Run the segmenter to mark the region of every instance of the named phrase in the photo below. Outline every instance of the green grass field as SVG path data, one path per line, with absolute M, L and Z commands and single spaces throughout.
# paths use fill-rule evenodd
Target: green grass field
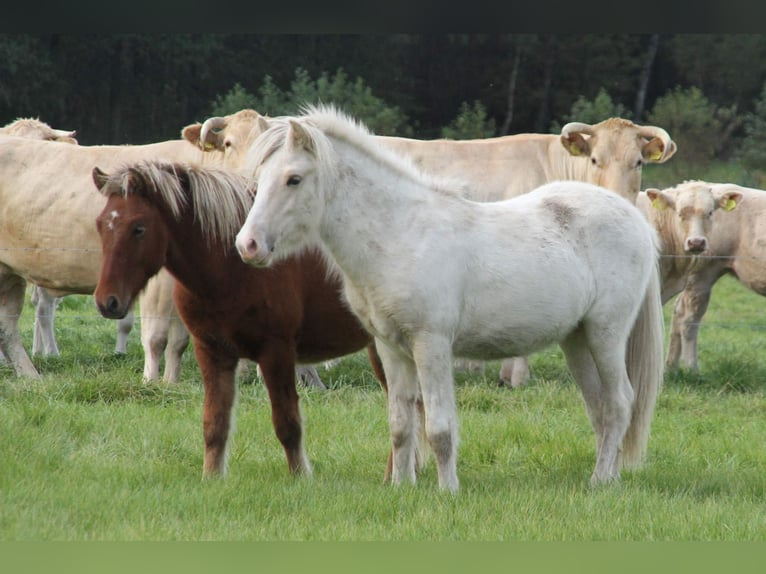
M 461 491 L 455 496 L 438 491 L 433 460 L 415 485 L 396 488 L 381 484 L 388 448 L 385 402 L 363 354 L 352 356 L 321 374 L 330 390 L 300 389 L 307 449 L 314 468 L 314 479 L 290 477 L 281 447 L 273 434 L 267 395 L 261 383 L 246 378 L 240 385 L 228 475 L 224 480 L 202 480 L 201 379 L 190 348 L 185 355 L 180 384 L 173 387 L 141 384 L 143 360 L 136 327 L 126 356 L 114 356 L 115 324 L 99 317 L 89 297 L 68 297 L 56 317 L 60 358 L 34 360 L 44 377 L 39 381 L 18 380 L 6 365 L 0 368 L 0 540 L 52 540 L 413 541 L 449 540 L 472 541 L 766 541 L 766 321 L 762 312 L 766 302 L 727 277 L 718 282 L 700 333 L 701 374 L 668 373 L 658 406 L 645 468 L 624 474 L 620 484 L 591 489 L 589 479 L 595 459 L 594 439 L 579 393 L 566 371 L 560 352 L 555 347 L 531 357 L 532 383 L 512 391 L 495 386 L 498 363 L 489 364 L 484 375 L 464 373 L 456 375 L 461 434 L 458 462 Z M 23 334 L 31 349 L 33 309 L 28 304 L 22 317 Z

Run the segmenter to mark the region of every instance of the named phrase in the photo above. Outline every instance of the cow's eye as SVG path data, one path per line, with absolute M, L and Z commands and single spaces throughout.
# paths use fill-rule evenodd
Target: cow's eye
M 301 183 L 302 179 L 299 175 L 293 175 L 288 177 L 287 182 L 286 182 L 288 187 L 289 186 L 293 187 L 298 185 Z
M 591 162 L 593 166 L 597 165 L 597 161 L 595 157 L 591 157 Z
M 636 163 L 636 168 L 641 168 L 641 167 L 643 164 L 643 162 L 641 158 L 639 158 Z

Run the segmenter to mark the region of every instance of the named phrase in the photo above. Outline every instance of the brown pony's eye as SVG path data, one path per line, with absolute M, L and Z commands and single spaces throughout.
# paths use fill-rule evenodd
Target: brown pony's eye
M 145 225 L 142 223 L 138 223 L 133 229 L 133 236 L 136 237 L 140 237 L 144 235 L 145 231 Z

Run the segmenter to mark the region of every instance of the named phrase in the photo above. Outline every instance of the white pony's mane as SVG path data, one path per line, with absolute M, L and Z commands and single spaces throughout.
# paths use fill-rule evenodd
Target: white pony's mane
M 414 181 L 443 193 L 457 196 L 462 195 L 458 188 L 465 183 L 453 179 L 439 178 L 424 172 L 416 166 L 412 159 L 384 146 L 374 138 L 374 134 L 363 124 L 332 105 L 306 105 L 301 109 L 302 115 L 293 117 L 284 116 L 269 119 L 269 129 L 258 137 L 248 153 L 247 164 L 252 170 L 254 178 L 257 169 L 267 158 L 285 143 L 290 119 L 299 122 L 309 135 L 313 153 L 316 157 L 322 181 L 330 181 L 338 175 L 338 168 L 336 155 L 326 137 L 332 137 L 359 149 L 379 163 Z
M 212 240 L 218 240 L 228 244 L 240 228 L 252 204 L 252 197 L 246 184 L 246 179 L 236 173 L 219 169 L 201 168 L 186 164 L 144 160 L 124 167 L 112 173 L 108 180 L 119 184 L 114 186 L 104 185 L 100 191 L 105 195 L 121 193 L 125 197 L 135 191 L 131 182 L 132 177 L 142 178 L 150 184 L 140 188 L 157 193 L 177 220 L 192 201 L 194 220 L 198 222 L 205 236 Z M 187 193 L 179 179 L 185 175 L 189 182 Z

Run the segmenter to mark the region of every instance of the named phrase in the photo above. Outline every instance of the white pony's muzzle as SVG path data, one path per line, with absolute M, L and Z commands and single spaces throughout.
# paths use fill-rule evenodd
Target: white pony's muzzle
M 273 258 L 273 246 L 265 238 L 259 239 L 251 234 L 241 231 L 236 235 L 235 246 L 243 262 L 250 265 L 258 267 L 264 267 L 270 265 Z

